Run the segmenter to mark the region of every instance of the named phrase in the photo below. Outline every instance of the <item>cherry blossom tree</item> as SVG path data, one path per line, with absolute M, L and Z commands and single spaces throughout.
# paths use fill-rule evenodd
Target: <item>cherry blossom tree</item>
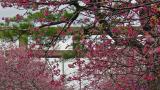
M 17 49 L 13 49 L 8 52 L 6 51 L 1 50 L 0 57 L 0 89 L 3 90 L 41 90 L 64 90 L 63 79 L 63 77 L 58 78 L 56 79 L 52 77 L 54 76 L 59 76 L 59 71 L 56 65 L 53 64 L 53 68 L 49 67 L 45 62 L 37 58 L 33 58 L 31 52 L 29 52 L 23 48 L 19 48 Z
M 54 31 L 53 27 L 56 27 L 56 31 L 51 33 L 48 39 L 49 41 L 41 46 L 49 47 L 55 45 L 60 37 L 67 35 L 73 35 L 74 43 L 73 41 L 73 46 L 75 53 L 76 60 L 73 64 L 67 65 L 71 68 L 78 67 L 78 71 L 77 76 L 69 77 L 70 80 L 78 80 L 80 85 L 80 89 L 86 89 L 97 90 L 157 90 L 160 88 L 159 81 L 160 83 L 159 74 L 159 61 L 160 45 L 159 41 L 160 27 L 159 23 L 160 5 L 160 1 L 156 0 L 31 0 L 1 0 L 1 6 L 5 8 L 6 7 L 14 7 L 20 9 L 24 9 L 28 11 L 24 15 L 18 15 L 14 18 L 3 18 L 8 25 L 12 26 L 10 22 L 20 23 L 21 22 L 27 22 L 28 26 L 27 28 L 20 28 L 23 30 L 28 30 L 28 34 L 36 32 L 36 39 L 37 43 L 40 43 L 41 37 L 47 34 L 41 31 L 49 30 Z M 88 85 L 82 85 L 84 80 L 88 80 Z M 88 39 L 92 35 L 100 35 L 92 39 Z M 80 27 L 76 30 L 73 30 L 71 26 L 75 26 Z M 34 12 L 28 12 L 31 8 Z M 37 23 L 41 25 L 38 26 L 34 25 Z M 26 14 L 27 18 L 25 16 Z

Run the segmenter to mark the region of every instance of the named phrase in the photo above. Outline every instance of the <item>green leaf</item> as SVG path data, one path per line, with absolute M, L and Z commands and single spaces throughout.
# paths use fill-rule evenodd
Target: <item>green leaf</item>
M 28 35 L 24 35 L 26 34 L 22 35 L 21 35 L 19 39 L 20 43 L 27 45 L 28 43 Z
M 32 26 L 34 26 L 28 23 L 22 22 L 24 23 L 20 23 L 19 25 L 20 29 L 27 29 Z
M 74 51 L 66 51 L 62 53 L 63 58 L 66 59 L 75 58 L 76 54 Z
M 64 13 L 64 17 L 67 18 L 71 18 L 73 15 L 74 14 L 66 11 Z

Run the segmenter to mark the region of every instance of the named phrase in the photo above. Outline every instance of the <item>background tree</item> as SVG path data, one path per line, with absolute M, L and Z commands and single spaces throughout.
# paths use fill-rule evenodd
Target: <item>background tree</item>
M 27 49 L 21 48 L 17 48 L 19 49 L 13 49 L 8 52 L 6 51 L 1 50 L 0 59 L 0 89 L 3 90 L 41 90 L 55 90 L 53 89 L 60 90 L 64 90 L 63 81 L 63 77 L 55 79 L 56 78 L 52 78 L 56 76 L 58 77 L 60 72 L 59 71 L 56 64 L 53 64 L 53 68 L 49 67 L 46 63 L 42 62 L 41 60 L 37 58 L 33 58 L 31 53 L 26 50 Z

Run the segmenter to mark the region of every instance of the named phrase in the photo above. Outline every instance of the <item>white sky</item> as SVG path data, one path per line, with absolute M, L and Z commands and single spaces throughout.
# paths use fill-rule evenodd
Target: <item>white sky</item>
M 0 19 L 3 17 L 9 17 L 17 15 L 15 14 L 20 14 L 25 13 L 25 10 L 19 10 L 15 8 L 10 8 L 6 7 L 8 8 L 2 8 L 0 5 Z M 136 3 L 136 1 L 134 0 L 132 0 L 132 3 Z M 1 19 L 0 21 L 2 21 Z
M 15 14 L 20 14 L 25 13 L 25 10 L 20 10 L 13 8 L 2 8 L 0 5 L 0 23 L 2 20 L 1 21 L 2 17 L 11 17 L 17 15 Z

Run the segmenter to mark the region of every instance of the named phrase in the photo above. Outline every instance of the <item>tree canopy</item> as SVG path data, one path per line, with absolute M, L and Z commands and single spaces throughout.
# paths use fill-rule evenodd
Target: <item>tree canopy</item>
M 159 36 L 160 34 L 160 0 L 31 0 L 0 0 L 2 8 L 11 7 L 19 9 L 25 9 L 26 13 L 23 15 L 18 14 L 12 18 L 4 17 L 5 23 L 1 26 L 9 26 L 13 28 L 13 31 L 10 30 L 2 32 L 1 36 L 8 37 L 12 36 L 22 37 L 26 37 L 31 34 L 35 38 L 36 44 L 40 44 L 43 47 L 48 47 L 48 49 L 56 44 L 59 38 L 62 38 L 67 35 L 73 35 L 73 39 L 74 41 L 72 45 L 74 53 L 70 54 L 67 59 L 72 55 L 75 59 L 73 64 L 69 64 L 68 67 L 73 68 L 78 68 L 78 74 L 70 77 L 66 77 L 66 80 L 74 80 L 78 81 L 80 85 L 80 89 L 88 90 L 154 90 L 158 90 L 160 87 L 159 83 L 160 79 L 160 40 Z M 41 42 L 44 37 L 49 37 L 43 43 Z M 85 83 L 87 79 L 87 85 Z

